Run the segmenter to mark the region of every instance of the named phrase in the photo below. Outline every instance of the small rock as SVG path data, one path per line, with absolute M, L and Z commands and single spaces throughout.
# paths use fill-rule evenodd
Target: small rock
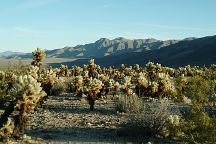
M 25 133 L 22 137 L 23 140 L 30 140 L 31 138 L 31 137 L 26 135 Z
M 81 98 L 80 101 L 80 103 L 83 103 L 81 104 L 86 103 L 86 99 L 85 98 Z
M 88 128 L 92 127 L 92 124 L 88 122 L 88 124 L 87 122 L 85 126 Z

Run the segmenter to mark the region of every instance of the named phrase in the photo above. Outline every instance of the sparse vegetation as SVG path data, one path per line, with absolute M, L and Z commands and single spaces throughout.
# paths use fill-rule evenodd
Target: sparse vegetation
M 216 90 L 215 64 L 208 68 L 204 67 L 193 67 L 189 66 L 181 67 L 175 69 L 161 66 L 160 64 L 155 64 L 150 62 L 146 64 L 146 67 L 141 67 L 138 65 L 127 67 L 122 64 L 118 70 L 112 67 L 106 68 L 102 68 L 91 59 L 88 64 L 82 67 L 74 66 L 70 68 L 64 65 L 59 68 L 41 68 L 41 62 L 45 55 L 42 50 L 38 49 L 32 53 L 35 57 L 30 67 L 23 72 L 17 72 L 0 71 L 0 92 L 1 107 L 4 111 L 0 119 L 0 135 L 3 141 L 12 138 L 22 137 L 27 122 L 28 114 L 41 104 L 51 95 L 59 95 L 64 92 L 69 92 L 76 97 L 80 98 L 84 95 L 89 104 L 91 111 L 97 111 L 95 105 L 98 99 L 106 100 L 111 99 L 115 102 L 116 113 L 125 113 L 127 120 L 126 124 L 135 130 L 139 129 L 136 134 L 147 137 L 158 137 L 173 140 L 180 142 L 193 143 L 213 143 L 216 138 L 216 120 L 215 116 L 216 100 L 215 96 Z M 173 112 L 172 105 L 178 110 L 182 113 Z

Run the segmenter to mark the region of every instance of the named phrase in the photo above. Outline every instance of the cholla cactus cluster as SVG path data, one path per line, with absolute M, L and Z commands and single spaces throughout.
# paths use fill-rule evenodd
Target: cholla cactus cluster
M 177 115 L 170 115 L 168 118 L 169 123 L 173 125 L 174 126 L 179 126 L 180 122 L 180 117 Z
M 32 63 L 31 62 L 32 65 L 40 67 L 42 65 L 42 61 L 46 56 L 46 55 L 43 50 L 42 50 L 38 48 L 33 52 L 32 53 L 34 57 Z
M 0 104 L 4 105 L 5 102 L 11 100 L 15 98 L 13 97 L 11 97 L 10 94 L 12 91 L 14 87 L 14 85 L 16 82 L 17 77 L 14 73 L 10 72 L 5 72 L 1 71 L 0 74 Z
M 97 94 L 101 91 L 99 90 L 102 89 L 103 85 L 102 81 L 98 80 L 100 79 L 93 78 L 95 79 L 91 78 L 90 78 L 88 83 L 87 86 L 86 91 L 91 93 L 92 92 L 96 94 Z
M 48 97 L 51 93 L 51 90 L 53 86 L 57 80 L 58 79 L 56 75 L 56 72 L 51 69 L 50 70 L 46 70 L 40 73 L 40 75 L 38 79 L 38 81 L 42 84 L 43 90 L 47 93 Z
M 167 97 L 165 98 L 170 98 L 176 95 L 175 83 L 172 76 L 174 75 L 174 72 L 170 72 L 174 69 L 169 69 L 165 67 L 163 67 L 159 64 L 154 65 L 154 63 L 150 62 L 146 64 L 146 70 L 137 74 L 135 77 L 135 81 L 136 87 L 135 86 L 136 92 L 139 96 L 148 97 L 153 97 L 162 98 Z
M 129 95 L 131 91 L 130 89 L 131 85 L 131 76 L 126 76 L 125 78 L 124 76 L 123 83 L 123 89 L 125 92 L 125 93 Z
M 19 111 L 18 115 L 13 116 L 12 118 L 8 118 L 8 119 L 0 131 L 0 135 L 5 138 L 5 137 L 9 137 L 12 135 L 16 136 L 20 136 L 23 132 L 23 128 L 25 127 L 27 120 L 27 113 L 35 109 L 39 102 L 46 94 L 42 89 L 41 86 L 42 85 L 36 81 L 38 80 L 34 79 L 31 75 L 24 75 L 26 76 L 21 76 L 17 77 L 16 82 L 14 85 L 13 91 L 11 94 L 16 98 L 15 101 L 14 106 L 12 105 L 11 109 L 14 109 L 15 107 L 15 110 Z
M 38 79 L 39 78 L 38 75 L 39 71 L 39 67 L 37 66 L 35 66 L 31 65 L 29 69 L 28 74 L 32 76 L 33 78 Z
M 2 138 L 8 140 L 8 138 L 13 134 L 14 126 L 14 122 L 10 119 L 12 118 L 8 118 L 7 123 L 6 121 L 6 125 L 5 123 L 4 125 L 0 130 L 0 138 Z
M 3 80 L 5 76 L 5 72 L 4 71 L 0 71 L 0 81 L 2 81 Z
M 145 100 L 153 98 L 157 100 L 163 98 L 168 98 L 169 100 L 181 102 L 188 105 L 192 105 L 193 99 L 185 93 L 191 82 L 192 77 L 198 76 L 211 82 L 211 91 L 209 92 L 208 103 L 205 103 L 206 105 L 211 102 L 211 105 L 215 106 L 216 100 L 215 96 L 216 90 L 216 66 L 213 65 L 208 68 L 204 67 L 190 66 L 181 67 L 174 69 L 175 68 L 164 67 L 159 64 L 155 64 L 149 61 L 144 68 L 138 65 L 126 67 L 123 63 L 119 68 L 110 67 L 104 68 L 96 64 L 95 63 L 94 59 L 90 59 L 89 63 L 81 67 L 77 66 L 73 66 L 70 68 L 62 64 L 59 68 L 53 68 L 43 69 L 41 68 L 42 60 L 45 56 L 45 54 L 42 50 L 38 49 L 33 52 L 34 60 L 26 75 L 24 76 L 17 76 L 10 72 L 0 71 L 0 96 L 1 103 L 4 99 L 15 103 L 15 109 L 19 112 L 19 116 L 8 119 L 0 130 L 0 136 L 6 135 L 19 134 L 25 125 L 27 118 L 27 113 L 28 113 L 37 107 L 38 103 L 44 99 L 46 95 L 51 95 L 50 91 L 51 91 L 54 85 L 60 86 L 61 84 L 69 89 L 71 93 L 81 96 L 85 94 L 90 105 L 90 110 L 94 109 L 95 100 L 104 96 L 115 96 L 119 95 L 129 97 L 130 100 L 135 96 Z M 169 117 L 169 122 L 174 126 L 178 126 L 180 121 L 179 117 L 175 115 Z M 8 96 L 11 98 L 4 98 Z M 15 119 L 17 123 L 14 123 Z
M 67 66 L 65 65 L 61 65 L 56 74 L 58 77 L 62 76 L 66 77 L 69 76 L 69 71 Z
M 14 135 L 19 135 L 23 133 L 23 128 L 25 127 L 27 120 L 27 113 L 28 113 L 35 109 L 39 103 L 46 95 L 46 94 L 42 89 L 41 84 L 36 81 L 38 80 L 34 79 L 31 75 L 24 75 L 26 76 L 22 76 L 18 77 L 15 87 L 16 92 L 13 93 L 16 94 L 17 100 L 16 107 L 15 107 L 19 112 L 19 116 L 17 116 L 14 118 L 16 122 L 15 128 L 14 131 Z
M 137 79 L 138 79 L 138 84 L 145 88 L 147 88 L 149 83 L 147 79 L 145 74 L 144 73 L 140 73 L 137 75 L 139 75 Z
M 87 98 L 89 102 L 90 106 L 90 110 L 93 110 L 94 109 L 94 105 L 95 101 L 98 96 L 98 93 L 99 95 L 101 88 L 102 90 L 103 85 L 102 81 L 99 80 L 95 78 L 94 79 L 90 78 L 87 85 L 85 89 L 85 91 L 87 94 Z
M 93 78 L 97 77 L 97 73 L 98 74 L 96 70 L 97 69 L 97 65 L 94 63 L 94 59 L 90 59 L 89 61 L 88 68 L 89 73 L 89 77 L 93 77 Z
M 171 79 L 169 75 L 164 75 L 160 77 L 158 84 L 159 85 L 158 88 L 159 92 L 164 96 L 162 97 L 168 97 L 175 96 L 176 92 L 175 85 L 174 86 L 174 81 L 172 81 L 172 77 Z
M 83 83 L 83 77 L 79 75 L 80 76 L 77 76 L 73 77 L 71 81 L 70 82 L 71 87 L 71 91 L 76 93 L 84 91 L 83 90 L 84 81 Z
M 28 107 L 27 112 L 34 109 L 37 105 L 37 104 L 40 100 L 41 99 L 46 95 L 44 91 L 42 91 L 41 83 L 38 83 L 36 79 L 35 79 L 30 75 L 26 75 L 24 76 L 19 76 L 17 80 L 17 82 L 15 86 L 16 90 L 17 91 L 13 93 L 19 98 L 18 104 L 17 102 L 16 108 L 20 109 L 21 105 L 24 103 L 28 105 Z

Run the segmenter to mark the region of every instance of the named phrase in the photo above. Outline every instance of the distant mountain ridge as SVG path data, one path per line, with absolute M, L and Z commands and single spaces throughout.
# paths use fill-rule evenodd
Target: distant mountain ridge
M 20 55 L 24 53 L 19 52 L 5 51 L 6 52 L 1 52 L 0 55 L 0 57 L 6 57 L 14 55 Z
M 188 40 L 183 40 L 173 44 L 157 49 L 141 52 L 136 52 L 126 53 L 119 55 L 112 55 L 104 57 L 96 58 L 95 61 L 98 64 L 102 66 L 114 66 L 118 67 L 119 65 L 123 63 L 127 65 L 131 65 L 138 64 L 142 66 L 143 66 L 149 61 L 156 62 L 154 63 L 159 63 L 165 66 L 174 67 L 184 66 L 187 65 L 208 66 L 212 64 L 216 64 L 216 35 L 214 36 L 209 36 L 201 38 L 195 38 Z M 82 59 L 74 61 L 62 63 L 69 66 L 86 64 L 88 61 L 88 59 Z M 61 65 L 57 63 L 53 65 L 56 66 Z
M 111 40 L 106 38 L 102 38 L 93 43 L 82 45 L 78 45 L 74 47 L 66 47 L 59 49 L 51 50 L 47 50 L 46 54 L 48 58 L 72 58 L 73 60 L 63 63 L 58 63 L 52 65 L 54 66 L 58 66 L 61 64 L 66 64 L 70 66 L 75 65 L 79 65 L 86 64 L 89 58 L 95 58 L 96 63 L 102 66 L 118 66 L 123 63 L 128 65 L 132 65 L 136 64 L 145 65 L 148 61 L 152 61 L 166 66 L 175 67 L 187 65 L 198 65 L 200 66 L 214 64 L 216 63 L 216 36 L 208 36 L 201 38 L 196 38 L 192 37 L 181 40 L 167 40 L 163 41 L 151 38 L 149 39 L 138 39 L 132 40 L 126 39 L 122 37 L 116 38 Z M 32 58 L 32 53 L 24 54 L 11 54 L 10 52 L 6 52 L 5 55 L 10 55 L 6 58 Z
M 121 37 L 111 40 L 106 38 L 102 38 L 93 43 L 91 43 L 83 45 L 78 45 L 74 47 L 65 47 L 60 49 L 48 50 L 46 52 L 47 57 L 64 58 L 87 58 L 92 57 L 97 58 L 110 55 L 117 55 L 130 52 L 139 52 L 157 49 L 174 44 L 179 42 L 181 40 L 167 40 L 163 41 L 154 39 L 153 38 L 147 39 L 136 39 L 132 40 Z M 8 58 L 31 58 L 33 54 L 29 53 L 26 53 L 28 54 L 19 54 L 9 55 Z

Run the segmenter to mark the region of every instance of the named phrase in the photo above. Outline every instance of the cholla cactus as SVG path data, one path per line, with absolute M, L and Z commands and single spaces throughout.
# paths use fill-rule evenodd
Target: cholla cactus
M 5 72 L 4 71 L 0 71 L 0 81 L 2 81 L 3 80 L 5 76 Z
M 153 95 L 158 92 L 158 83 L 156 82 L 152 82 L 151 84 L 150 82 L 149 88 L 150 86 L 150 90 L 152 94 Z
M 100 92 L 100 91 L 103 87 L 103 85 L 102 81 L 99 80 L 95 78 L 94 79 L 90 78 L 86 88 L 85 91 L 87 93 L 88 99 L 90 106 L 90 110 L 93 110 L 94 108 L 94 104 L 97 97 Z
M 163 130 L 163 134 L 165 137 L 170 136 L 174 138 L 182 137 L 184 133 L 183 134 L 182 128 L 182 124 L 183 122 L 179 115 L 169 115 L 169 117 L 167 119 L 166 127 L 164 131 Z
M 183 96 L 182 101 L 183 99 L 183 103 L 188 104 L 190 105 L 192 101 L 191 100 L 191 99 L 185 96 Z
M 47 95 L 46 94 L 43 90 L 42 92 L 41 84 L 36 81 L 38 80 L 34 79 L 31 75 L 27 75 L 23 76 L 19 76 L 17 79 L 17 81 L 14 87 L 14 93 L 13 93 L 17 99 L 17 102 L 15 108 L 19 111 L 19 115 L 18 115 L 14 117 L 15 125 L 14 132 L 12 133 L 16 136 L 18 136 L 23 133 L 23 128 L 25 127 L 27 120 L 27 113 L 35 109 L 38 104 L 43 97 Z
M 131 85 L 131 78 L 133 77 L 129 76 L 125 76 L 127 77 L 124 77 L 124 81 L 123 86 L 124 92 L 125 90 L 126 94 Z
M 129 96 L 134 94 L 133 90 L 129 88 L 130 89 L 128 89 L 126 94 Z
M 117 93 L 118 93 L 120 89 L 120 85 L 119 82 L 115 82 L 113 85 L 113 92 L 114 90 L 113 96 L 117 95 Z
M 58 77 L 63 76 L 68 76 L 69 72 L 68 67 L 66 65 L 62 65 L 62 63 L 57 74 Z
M 28 74 L 32 76 L 33 78 L 38 79 L 38 77 L 39 67 L 37 66 L 32 66 L 34 65 L 30 66 L 28 73 Z
M 122 72 L 124 71 L 126 67 L 125 64 L 121 64 L 120 69 L 121 73 Z
M 82 97 L 83 90 L 84 84 L 84 80 L 82 76 L 76 76 L 74 77 L 73 77 L 70 83 L 70 90 L 71 92 L 75 92 L 76 93 L 78 97 Z
M 113 79 L 109 79 L 109 78 L 106 80 L 102 81 L 104 85 L 102 90 L 104 91 L 104 96 L 107 96 L 110 91 L 113 87 L 115 82 Z
M 97 65 L 94 63 L 94 59 L 90 59 L 89 62 L 88 67 L 89 73 L 89 77 L 97 78 L 95 77 L 97 77 L 97 73 L 96 68 L 97 70 Z
M 46 94 L 42 89 L 41 84 L 37 82 L 37 80 L 33 78 L 33 77 L 29 75 L 24 75 L 26 76 L 21 76 L 19 77 L 15 86 L 16 90 L 16 92 L 14 93 L 18 99 L 18 101 L 16 105 L 16 107 L 19 111 L 21 109 L 23 104 L 27 105 L 26 106 L 26 112 L 30 112 L 30 111 L 35 109 L 35 108 L 39 102 Z
M 85 70 L 82 72 L 82 75 L 84 78 L 88 78 L 89 72 L 90 71 Z
M 30 93 L 33 95 L 38 94 L 42 91 L 41 84 L 36 81 L 38 80 L 34 79 L 31 75 L 27 75 L 23 76 L 19 76 L 17 80 L 17 82 L 15 86 L 17 90 L 18 93 L 15 94 L 18 94 L 18 98 L 20 96 L 24 96 L 24 97 Z
M 145 88 L 147 88 L 149 82 L 148 81 L 144 73 L 139 73 L 138 82 L 138 84 L 144 87 Z
M 150 62 L 149 61 L 146 65 L 146 70 L 151 81 L 152 81 L 156 80 L 157 76 L 157 73 L 155 69 L 156 69 L 156 65 L 155 67 L 154 63 Z
M 32 63 L 31 62 L 32 65 L 40 67 L 42 65 L 42 61 L 46 56 L 45 52 L 42 50 L 38 48 L 33 52 L 32 53 L 34 57 Z
M 3 81 L 5 81 L 7 86 L 6 91 L 7 94 L 9 94 L 9 93 L 12 89 L 14 85 L 16 82 L 17 77 L 14 73 L 8 72 L 10 73 L 6 73 L 5 78 L 5 80 Z
M 141 73 L 143 72 L 139 73 L 135 76 L 136 80 L 135 78 L 135 85 L 136 83 L 135 87 L 135 91 L 138 96 L 145 96 L 145 95 L 147 91 L 148 85 L 149 87 L 149 82 L 146 77 L 145 73 Z
M 155 69 L 155 66 L 153 62 L 148 62 L 146 65 L 146 67 L 147 71 L 151 71 Z
M 159 64 L 157 63 L 155 67 L 156 74 L 157 73 L 162 72 L 163 69 L 162 68 L 161 64 Z
M 107 81 L 109 80 L 109 76 L 107 76 L 103 74 L 99 74 L 98 77 L 98 79 L 102 81 L 102 82 Z
M 7 123 L 6 121 L 6 125 L 5 123 L 4 125 L 0 130 L 0 138 L 2 138 L 8 140 L 9 137 L 12 136 L 14 128 L 14 123 L 11 118 L 8 118 Z
M 188 80 L 183 74 L 181 77 L 180 84 L 181 87 L 183 91 L 188 83 Z
M 80 90 L 82 88 L 83 84 L 83 77 L 81 76 L 76 76 L 74 80 L 74 83 L 77 88 L 77 90 Z
M 48 97 L 51 93 L 51 90 L 55 82 L 57 81 L 56 72 L 55 72 L 51 69 L 49 70 L 47 70 L 42 73 L 41 73 L 40 77 L 38 81 L 40 81 L 42 85 L 43 89 L 47 94 Z
M 137 64 L 135 64 L 133 68 L 137 73 L 140 72 L 140 66 Z
M 174 126 L 179 126 L 180 122 L 180 117 L 177 115 L 170 115 L 168 118 L 169 123 L 173 125 Z
M 83 69 L 77 66 L 73 66 L 75 67 L 72 67 L 72 76 L 77 76 L 81 75 L 82 70 Z
M 159 95 L 163 97 L 167 97 L 174 96 L 176 94 L 176 90 L 174 84 L 174 83 L 170 77 L 168 77 L 170 76 L 166 74 L 162 74 L 158 77 L 160 78 L 158 84 L 158 90 L 160 94 Z

